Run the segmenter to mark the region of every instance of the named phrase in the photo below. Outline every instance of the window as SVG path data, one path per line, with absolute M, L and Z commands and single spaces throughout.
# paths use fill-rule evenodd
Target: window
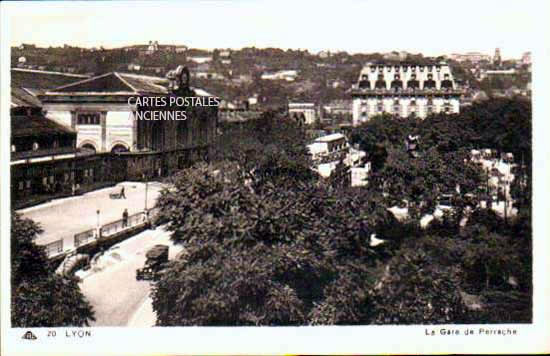
M 77 124 L 80 125 L 99 125 L 100 123 L 100 114 L 98 113 L 79 113 L 77 117 Z
M 36 142 L 34 142 L 33 145 L 33 151 L 35 151 L 39 149 L 39 144 Z
M 26 183 L 26 188 L 29 189 L 30 189 L 31 185 L 31 181 L 29 180 L 27 180 Z
M 25 189 L 24 188 L 24 182 L 22 181 L 20 181 L 18 185 L 18 189 L 21 190 Z
M 49 177 L 43 177 L 42 183 L 43 185 L 47 185 L 47 178 Z
M 16 146 L 15 145 L 11 145 L 11 152 L 16 152 Z
M 50 184 L 53 184 L 54 182 L 54 176 L 50 176 L 49 179 Z

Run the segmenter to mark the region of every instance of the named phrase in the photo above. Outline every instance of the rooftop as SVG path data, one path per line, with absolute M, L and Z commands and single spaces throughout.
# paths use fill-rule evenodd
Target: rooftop
M 72 96 L 87 95 L 97 96 L 112 95 L 166 95 L 170 94 L 169 81 L 167 78 L 118 72 L 111 72 L 105 74 L 82 80 L 58 87 L 46 92 L 46 96 L 68 95 Z M 201 89 L 195 88 L 190 88 L 195 91 L 195 95 L 200 96 L 212 96 L 211 94 Z
M 11 84 L 12 88 L 16 87 L 20 87 L 34 89 L 47 90 L 88 78 L 90 77 L 86 75 L 63 73 L 57 72 L 36 70 L 16 68 L 11 68 Z
M 28 115 L 21 112 L 11 114 L 11 133 L 12 137 L 46 136 L 54 136 L 70 134 L 75 134 L 75 132 L 64 126 L 44 117 L 40 111 L 34 110 Z
M 342 139 L 345 139 L 345 137 L 343 134 L 339 133 L 336 133 L 320 137 L 315 140 L 315 142 L 329 142 Z

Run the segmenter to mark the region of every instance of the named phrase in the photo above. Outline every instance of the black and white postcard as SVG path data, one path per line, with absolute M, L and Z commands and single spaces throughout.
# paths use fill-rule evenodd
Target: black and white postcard
M 548 181 L 549 49 L 544 21 L 549 7 L 536 1 L 332 1 L 190 1 L 14 1 L 1 3 L 1 149 L 2 353 L 8 355 L 46 354 L 89 355 L 216 354 L 537 353 L 550 352 Z

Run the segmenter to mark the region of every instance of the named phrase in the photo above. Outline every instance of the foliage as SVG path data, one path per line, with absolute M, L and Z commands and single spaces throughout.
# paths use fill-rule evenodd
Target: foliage
M 88 326 L 90 321 L 94 320 L 92 308 L 81 292 L 77 281 L 73 279 L 65 279 L 48 269 L 48 260 L 44 248 L 35 244 L 34 240 L 42 231 L 38 225 L 29 219 L 23 219 L 16 212 L 12 212 L 11 253 L 11 306 L 12 310 L 11 319 L 12 327 L 51 327 Z
M 311 174 L 309 158 L 303 148 L 306 141 L 301 128 L 274 115 L 241 125 L 224 127 L 216 160 L 211 164 L 198 165 L 175 176 L 171 189 L 164 191 L 158 202 L 174 241 L 186 247 L 180 260 L 173 262 L 153 289 L 153 305 L 158 317 L 158 325 L 314 325 L 472 323 L 525 322 L 531 321 L 531 239 L 530 194 L 526 197 L 518 216 L 505 222 L 499 216 L 468 201 L 467 192 L 476 196 L 485 176 L 468 160 L 470 148 L 494 147 L 526 156 L 524 170 L 528 170 L 530 144 L 529 119 L 523 116 L 530 111 L 524 103 L 504 100 L 485 104 L 451 117 L 435 115 L 423 120 L 392 120 L 380 116 L 353 131 L 352 137 L 378 164 L 366 187 L 352 188 Z M 454 193 L 454 208 L 422 230 L 417 219 L 433 210 L 441 194 L 455 191 L 458 184 L 461 193 Z M 410 218 L 400 223 L 386 208 L 401 203 L 408 205 Z M 420 135 L 420 143 L 415 157 L 405 150 L 405 137 L 411 135 Z M 373 235 L 385 242 L 373 248 L 370 242 Z M 479 306 L 473 306 L 468 296 L 481 301 Z M 517 129 L 517 133 L 509 133 L 507 124 Z M 525 191 L 525 184 L 517 189 Z

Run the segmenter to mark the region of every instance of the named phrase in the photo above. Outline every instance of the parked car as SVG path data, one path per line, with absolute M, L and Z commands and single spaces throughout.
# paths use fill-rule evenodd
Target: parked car
M 159 244 L 150 249 L 146 254 L 147 259 L 143 268 L 136 271 L 136 280 L 156 280 L 160 277 L 160 273 L 165 267 L 168 261 L 168 257 L 169 247 L 165 245 L 161 245 Z

